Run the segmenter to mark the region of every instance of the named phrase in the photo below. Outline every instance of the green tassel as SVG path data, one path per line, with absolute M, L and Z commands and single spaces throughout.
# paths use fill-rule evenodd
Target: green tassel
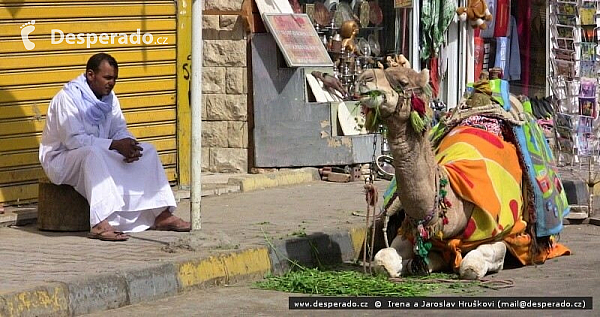
M 369 111 L 366 117 L 365 123 L 365 127 L 369 132 L 373 132 L 377 131 L 380 119 L 380 111 L 379 106 L 377 106 L 374 111 Z
M 415 252 L 419 257 L 421 257 L 426 264 L 429 264 L 428 254 L 430 251 L 432 247 L 432 243 L 429 241 L 425 242 L 419 235 L 417 238 Z
M 433 95 L 433 87 L 432 89 L 431 85 L 428 84 L 426 85 L 422 88 L 423 93 L 427 96 L 430 97 Z
M 416 132 L 421 133 L 425 130 L 426 122 L 416 111 L 411 111 L 410 116 L 411 124 L 413 128 Z
M 438 122 L 433 128 L 430 133 L 430 140 L 435 143 L 437 143 L 444 136 L 447 131 L 447 127 L 442 122 Z
M 373 131 L 373 127 L 375 126 L 375 114 L 373 111 L 369 111 L 366 116 L 365 125 L 365 129 L 366 127 L 367 131 Z

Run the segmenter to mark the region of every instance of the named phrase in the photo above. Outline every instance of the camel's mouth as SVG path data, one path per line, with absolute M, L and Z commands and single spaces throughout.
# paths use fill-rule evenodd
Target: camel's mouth
M 360 103 L 364 106 L 371 109 L 380 107 L 385 101 L 385 95 L 383 94 L 366 94 L 360 98 Z
M 375 89 L 370 89 L 365 86 L 360 86 L 360 103 L 364 106 L 368 108 L 376 108 L 382 105 L 385 100 L 385 94 L 383 91 Z

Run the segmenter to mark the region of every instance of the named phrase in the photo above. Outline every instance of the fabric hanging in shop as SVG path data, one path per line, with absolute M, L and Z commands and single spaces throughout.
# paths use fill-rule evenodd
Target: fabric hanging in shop
M 483 70 L 484 60 L 485 56 L 485 52 L 484 39 L 481 37 L 475 37 L 474 40 L 474 46 L 475 70 L 474 77 L 476 80 L 479 79 L 480 75 Z
M 495 20 L 493 29 L 494 31 L 494 37 L 508 37 L 510 19 L 511 1 L 509 0 L 496 0 L 496 3 L 494 19 Z
M 430 81 L 433 93 L 433 98 L 437 98 L 439 91 L 439 84 L 440 80 L 439 76 L 438 61 L 439 61 L 438 57 L 431 57 L 429 61 L 430 77 Z
M 422 33 L 421 52 L 421 59 L 425 60 L 430 58 L 438 56 L 440 47 L 443 45 L 446 32 L 455 15 L 456 5 L 455 1 L 429 0 L 423 0 L 421 15 L 421 27 Z
M 516 19 L 512 15 L 509 30 L 509 37 L 498 37 L 496 40 L 496 54 L 494 66 L 502 69 L 503 73 L 503 79 L 511 81 L 514 80 L 520 80 L 521 76 L 521 64 L 519 46 L 519 38 L 517 30 Z
M 530 72 L 530 68 L 531 34 L 531 27 L 530 23 L 531 19 L 531 1 L 517 1 L 517 16 L 516 18 L 518 22 L 517 26 L 521 56 L 522 71 L 521 78 L 522 89 L 521 94 L 528 95 L 529 90 Z

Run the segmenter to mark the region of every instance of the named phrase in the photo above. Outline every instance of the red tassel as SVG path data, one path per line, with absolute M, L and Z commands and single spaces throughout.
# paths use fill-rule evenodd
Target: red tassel
M 443 224 L 446 225 L 449 223 L 448 218 L 447 217 L 443 217 Z
M 411 109 L 415 111 L 422 117 L 425 115 L 425 105 L 424 101 L 417 96 L 413 93 L 411 97 Z

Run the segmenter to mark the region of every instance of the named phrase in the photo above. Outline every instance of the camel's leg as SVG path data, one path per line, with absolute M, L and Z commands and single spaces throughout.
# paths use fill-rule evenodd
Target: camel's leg
M 407 265 L 414 255 L 411 242 L 397 235 L 392 242 L 390 247 L 382 249 L 375 255 L 373 264 L 375 270 L 380 272 L 383 271 L 387 272 L 392 277 L 398 277 L 402 274 L 406 273 L 408 265 Z
M 395 248 L 387 247 L 389 248 L 384 248 L 378 251 L 374 257 L 373 264 L 373 270 L 378 273 L 387 273 L 391 277 L 398 277 L 401 275 L 403 267 L 402 263 L 402 259 L 398 253 Z
M 414 256 L 413 246 L 411 242 L 399 236 L 397 236 L 392 242 L 391 247 L 380 250 L 374 257 L 374 267 L 376 271 L 385 271 L 392 277 L 397 277 L 401 275 L 409 275 L 410 263 L 413 260 Z M 428 254 L 429 263 L 428 267 L 430 273 L 442 271 L 448 268 L 448 263 L 445 262 L 441 254 L 438 252 L 433 251 Z
M 428 262 L 427 269 L 428 273 L 436 272 L 440 272 L 445 270 L 449 268 L 449 264 L 444 259 L 441 253 L 436 251 L 430 251 L 427 256 Z M 416 268 L 412 267 L 414 262 L 410 262 L 406 265 L 408 274 L 421 274 L 425 272 L 416 271 L 418 272 L 412 271 Z M 420 269 L 415 269 L 418 270 Z
M 503 268 L 504 260 L 506 253 L 506 246 L 502 241 L 489 244 L 484 244 L 469 252 L 467 254 L 462 261 L 459 270 L 459 274 L 462 279 L 467 279 L 474 280 L 483 278 L 488 273 L 497 272 Z
M 449 268 L 449 263 L 447 263 L 444 259 L 441 253 L 433 251 L 429 252 L 428 256 L 429 262 L 429 267 L 430 273 L 433 272 L 440 272 L 445 270 Z
M 403 269 L 402 273 L 406 275 L 409 271 L 409 262 L 415 257 L 414 250 L 414 246 L 408 240 L 397 237 L 392 243 L 392 247 L 397 250 L 402 258 L 403 265 Z M 428 267 L 430 272 L 437 272 L 445 270 L 449 266 L 439 252 L 431 251 L 428 255 L 429 262 Z
M 400 256 L 402 261 L 402 274 L 405 275 L 408 269 L 408 264 L 414 257 L 414 252 L 412 243 L 406 239 L 401 236 L 397 236 L 392 242 L 390 247 L 396 250 Z

